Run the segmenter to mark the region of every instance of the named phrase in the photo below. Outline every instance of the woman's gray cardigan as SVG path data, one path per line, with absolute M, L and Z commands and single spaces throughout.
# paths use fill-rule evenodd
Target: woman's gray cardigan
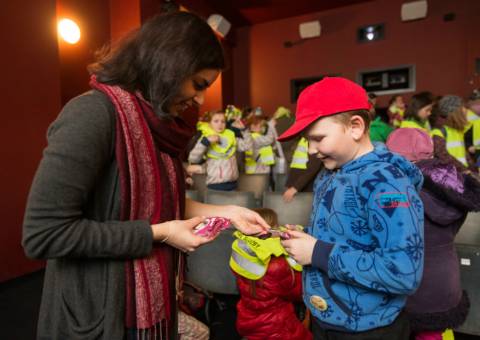
M 67 104 L 48 130 L 48 143 L 34 179 L 29 196 L 23 226 L 23 246 L 28 257 L 47 260 L 44 286 L 38 326 L 37 339 L 53 340 L 124 339 L 125 335 L 125 260 L 143 257 L 152 251 L 153 236 L 148 221 L 119 221 L 120 200 L 119 175 L 115 160 L 115 114 L 113 105 L 105 95 L 97 91 L 91 91 L 74 99 Z

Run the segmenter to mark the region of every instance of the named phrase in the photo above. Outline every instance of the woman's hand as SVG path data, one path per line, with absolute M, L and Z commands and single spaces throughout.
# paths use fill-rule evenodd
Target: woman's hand
M 283 194 L 283 200 L 288 203 L 292 201 L 294 198 L 294 197 L 298 191 L 297 190 L 295 187 L 289 187 Z
M 191 252 L 200 246 L 213 240 L 215 238 L 210 238 L 199 236 L 194 233 L 194 228 L 205 220 L 205 217 L 195 217 L 188 220 L 173 220 L 158 224 L 152 225 L 152 229 L 155 241 L 161 241 L 165 240 L 164 242 L 184 252 Z
M 265 234 L 270 228 L 270 227 L 261 216 L 257 213 L 249 209 L 243 207 L 235 206 L 226 206 L 220 210 L 220 216 L 230 219 L 235 228 L 242 232 L 244 235 Z

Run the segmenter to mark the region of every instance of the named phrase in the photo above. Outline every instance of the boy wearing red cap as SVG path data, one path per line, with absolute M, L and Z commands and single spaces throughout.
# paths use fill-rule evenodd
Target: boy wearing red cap
M 295 124 L 278 139 L 285 140 L 303 133 L 309 143 L 309 153 L 321 159 L 325 168 L 318 176 L 315 183 L 313 209 L 309 226 L 305 232 L 289 231 L 291 239 L 282 241 L 284 247 L 296 261 L 303 265 L 304 301 L 314 317 L 312 327 L 315 339 L 409 339 L 408 321 L 402 312 L 407 296 L 415 291 L 420 282 L 423 269 L 423 205 L 418 195 L 423 179 L 420 171 L 404 158 L 388 151 L 383 144 L 373 146 L 368 135 L 369 117 L 368 112 L 369 106 L 367 94 L 360 86 L 344 78 L 326 78 L 306 88 L 299 97 Z

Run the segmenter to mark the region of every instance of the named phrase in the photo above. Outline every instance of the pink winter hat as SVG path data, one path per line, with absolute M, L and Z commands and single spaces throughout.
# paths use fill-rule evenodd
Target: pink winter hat
M 425 159 L 429 159 L 433 157 L 433 143 L 431 138 L 428 133 L 420 129 L 414 128 L 399 128 L 391 133 L 386 141 L 386 145 L 390 151 L 401 155 L 412 162 L 419 161 Z

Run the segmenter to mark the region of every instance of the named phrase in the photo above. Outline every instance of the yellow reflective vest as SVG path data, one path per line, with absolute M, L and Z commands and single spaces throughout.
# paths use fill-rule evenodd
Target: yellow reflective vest
M 212 135 L 216 135 L 217 134 L 210 126 L 208 122 L 197 122 L 196 126 L 197 130 L 201 132 L 203 137 L 204 136 L 207 137 Z
M 441 129 L 434 129 L 432 132 L 432 136 L 438 136 L 446 140 L 446 146 L 448 153 L 454 157 L 459 161 L 466 166 L 468 166 L 466 155 L 466 150 L 464 141 L 464 137 L 465 131 L 460 131 L 444 125 L 445 135 Z
M 292 161 L 290 166 L 291 168 L 300 169 L 307 169 L 308 157 L 308 142 L 303 136 L 299 141 L 295 150 L 293 154 Z
M 400 126 L 404 116 L 405 112 L 405 110 L 400 108 L 393 104 L 389 107 L 389 111 L 395 114 L 398 114 L 401 118 L 400 120 L 396 119 L 394 119 L 392 123 L 394 125 L 392 126 L 398 127 Z
M 231 269 L 241 276 L 251 280 L 259 280 L 264 276 L 268 268 L 268 265 L 272 256 L 278 257 L 280 256 L 284 256 L 291 268 L 297 271 L 302 271 L 302 266 L 293 259 L 288 254 L 281 244 L 279 237 L 273 238 L 262 239 L 255 237 L 245 235 L 237 231 L 233 235 L 237 238 L 232 245 L 232 254 L 229 262 Z
M 247 174 L 254 174 L 257 166 L 257 162 L 260 164 L 269 166 L 275 164 L 275 161 L 273 149 L 271 145 L 266 146 L 262 147 L 258 150 L 258 157 L 254 157 L 254 150 L 247 150 L 245 153 L 245 170 Z M 254 132 L 251 135 L 254 140 L 262 135 L 258 133 Z
M 219 137 L 219 142 L 210 144 L 206 156 L 213 159 L 227 159 L 231 157 L 235 154 L 236 150 L 236 138 L 234 132 L 230 130 L 226 129 L 221 133 L 216 133 Z
M 418 122 L 414 120 L 412 120 L 406 119 L 408 120 L 403 120 L 400 124 L 400 128 L 417 128 L 422 130 L 428 133 L 430 133 L 431 128 L 429 122 L 427 121 L 422 125 Z
M 473 129 L 472 133 L 473 139 L 473 144 L 475 148 L 475 149 L 480 150 L 480 116 L 478 115 L 473 111 L 469 109 L 467 109 L 467 118 Z

